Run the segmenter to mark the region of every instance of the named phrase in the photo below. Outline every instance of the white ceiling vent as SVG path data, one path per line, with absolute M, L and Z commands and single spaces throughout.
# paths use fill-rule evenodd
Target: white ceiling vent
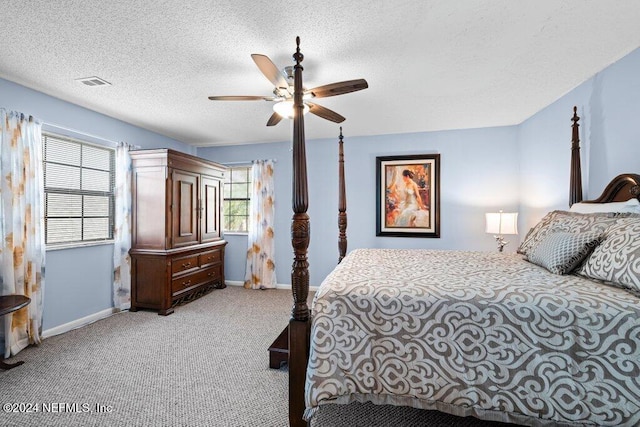
M 80 78 L 76 80 L 88 86 L 96 86 L 111 85 L 111 83 L 107 82 L 107 81 L 96 76 L 92 76 L 90 77 Z

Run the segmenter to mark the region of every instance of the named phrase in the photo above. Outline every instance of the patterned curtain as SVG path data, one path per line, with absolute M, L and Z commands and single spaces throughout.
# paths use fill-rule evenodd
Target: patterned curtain
M 5 295 L 14 294 L 25 295 L 31 299 L 31 303 L 23 309 L 3 317 L 0 330 L 4 343 L 4 358 L 14 355 L 30 344 L 37 344 L 41 343 L 45 260 L 44 215 L 44 198 L 41 125 L 38 121 L 17 112 L 0 109 L 0 294 Z
M 116 149 L 115 225 L 114 230 L 114 270 L 113 299 L 114 307 L 121 310 L 130 309 L 131 275 L 131 263 L 129 252 L 131 245 L 131 180 L 132 170 L 131 165 L 130 146 L 125 143 L 119 143 Z
M 262 160 L 252 162 L 252 186 L 247 261 L 244 288 L 261 289 L 275 288 L 277 284 L 274 259 L 275 248 L 274 241 L 274 203 L 275 199 L 274 182 L 274 160 Z

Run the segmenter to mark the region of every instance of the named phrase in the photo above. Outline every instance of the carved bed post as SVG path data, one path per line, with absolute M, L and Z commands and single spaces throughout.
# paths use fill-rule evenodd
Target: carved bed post
M 308 212 L 308 197 L 307 176 L 302 93 L 302 66 L 303 56 L 299 48 L 300 38 L 296 37 L 297 48 L 293 58 L 295 62 L 294 71 L 294 107 L 293 130 L 293 158 L 292 201 L 293 215 L 291 233 L 294 259 L 291 276 L 292 290 L 294 303 L 289 324 L 289 422 L 291 427 L 304 426 L 308 425 L 303 419 L 305 406 L 304 397 L 304 389 L 308 356 L 310 328 L 310 317 L 307 302 L 309 286 L 309 275 L 307 253 L 310 237 L 310 227 Z
M 570 182 L 570 195 L 569 206 L 582 201 L 583 199 L 581 172 L 579 137 L 579 126 L 578 121 L 581 119 L 577 115 L 577 107 L 574 105 L 574 114 L 572 118 L 573 123 L 572 126 L 572 136 L 571 159 Z
M 347 240 L 346 233 L 347 225 L 346 202 L 345 180 L 344 167 L 344 157 L 343 142 L 342 127 L 340 127 L 339 144 L 339 204 L 338 208 L 339 212 L 338 217 L 339 239 L 338 245 L 339 249 L 339 258 L 338 262 L 339 264 L 346 255 L 347 245 Z

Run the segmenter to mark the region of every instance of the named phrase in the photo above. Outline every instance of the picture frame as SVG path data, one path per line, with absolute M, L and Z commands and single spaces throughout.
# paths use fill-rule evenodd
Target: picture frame
M 413 155 L 376 157 L 376 236 L 440 238 L 440 154 L 417 154 Z

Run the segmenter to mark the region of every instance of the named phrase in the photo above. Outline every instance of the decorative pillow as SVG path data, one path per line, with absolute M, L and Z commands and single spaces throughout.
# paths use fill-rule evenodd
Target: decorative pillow
M 600 242 L 602 233 L 598 232 L 569 233 L 565 232 L 556 232 L 549 234 L 530 249 L 527 258 L 530 262 L 545 268 L 552 273 L 561 275 L 569 273 L 583 261 L 594 249 Z
M 536 241 L 539 240 L 539 235 L 547 230 L 549 225 L 561 211 L 553 211 L 546 214 L 535 226 L 531 228 L 525 236 L 522 242 L 517 250 L 517 253 L 526 254 Z
M 578 233 L 587 232 L 596 232 L 601 234 L 619 218 L 637 214 L 625 213 L 595 213 L 585 214 L 581 213 L 556 210 L 549 213 L 535 226 L 531 229 L 522 242 L 517 252 L 528 256 L 529 251 L 547 236 L 548 234 L 556 232 Z
M 640 200 L 633 198 L 625 202 L 597 203 L 576 203 L 571 206 L 569 210 L 571 212 L 587 213 L 606 212 L 617 212 L 640 213 Z
M 606 231 L 601 245 L 597 247 L 576 273 L 590 278 L 604 280 L 635 291 L 640 291 L 640 214 L 624 218 L 620 218 Z

